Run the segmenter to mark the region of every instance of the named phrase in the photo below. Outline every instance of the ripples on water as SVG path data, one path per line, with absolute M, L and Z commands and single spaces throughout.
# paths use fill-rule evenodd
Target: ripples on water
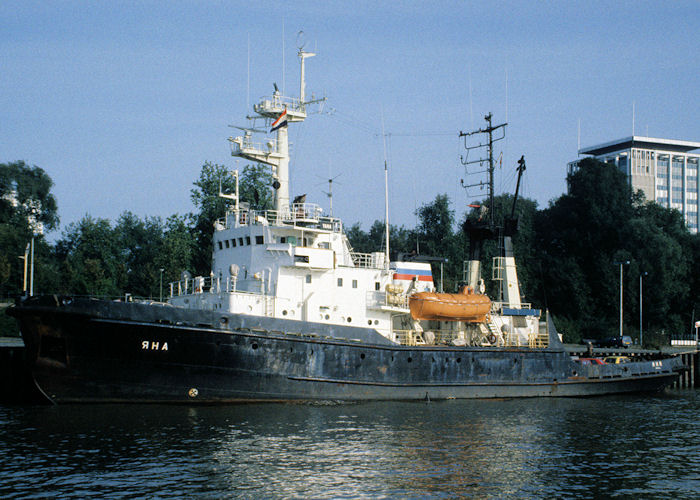
M 51 497 L 241 497 L 246 498 L 469 497 L 695 497 L 700 494 L 700 434 L 698 424 L 700 402 L 695 391 L 674 391 L 658 397 L 606 397 L 602 398 L 457 401 L 422 403 L 280 404 L 189 407 L 185 406 L 99 405 L 44 407 L 0 407 L 0 498 Z

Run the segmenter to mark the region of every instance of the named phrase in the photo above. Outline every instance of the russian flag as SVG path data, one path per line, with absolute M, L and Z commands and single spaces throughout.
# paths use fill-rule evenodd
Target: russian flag
M 415 278 L 419 281 L 431 282 L 433 281 L 431 268 L 429 263 L 403 262 L 398 263 L 393 276 L 393 280 L 398 281 L 411 281 Z
M 287 126 L 287 110 L 283 111 L 283 112 L 272 124 L 270 132 L 272 132 L 282 127 Z

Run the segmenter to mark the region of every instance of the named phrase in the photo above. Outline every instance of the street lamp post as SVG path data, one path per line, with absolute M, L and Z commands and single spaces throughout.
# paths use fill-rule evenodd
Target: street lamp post
M 160 268 L 160 302 L 164 301 L 163 300 L 163 275 L 164 269 L 162 268 Z
M 648 275 L 647 271 L 640 274 L 640 284 L 639 288 L 640 292 L 639 300 L 640 306 L 639 341 L 640 349 L 643 344 L 643 277 Z
M 27 272 L 29 256 L 30 247 L 30 243 L 27 243 L 24 255 L 18 257 L 23 260 L 23 296 L 26 297 L 28 288 L 27 285 Z
M 620 314 L 619 325 L 619 336 L 622 337 L 623 335 L 623 265 L 630 265 L 630 260 L 624 261 L 614 262 L 614 264 L 619 264 L 620 268 L 620 297 L 619 302 L 620 300 L 619 307 Z
M 30 269 L 29 292 L 30 297 L 34 295 L 34 234 L 32 234 L 31 245 L 31 252 Z

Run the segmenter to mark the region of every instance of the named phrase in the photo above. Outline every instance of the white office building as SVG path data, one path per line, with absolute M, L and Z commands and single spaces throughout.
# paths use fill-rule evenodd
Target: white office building
M 633 191 L 642 190 L 648 200 L 652 200 L 665 207 L 676 209 L 682 213 L 685 221 L 691 232 L 698 233 L 699 196 L 698 167 L 700 160 L 700 152 L 689 153 L 700 148 L 700 142 L 695 142 L 633 136 L 602 144 L 579 149 L 579 155 L 590 155 L 597 159 L 616 166 L 627 175 Z M 579 160 L 568 163 L 568 172 L 572 173 L 578 166 Z

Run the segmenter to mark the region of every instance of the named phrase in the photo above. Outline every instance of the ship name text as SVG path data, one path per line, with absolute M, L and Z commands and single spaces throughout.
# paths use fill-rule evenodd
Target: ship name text
M 141 345 L 142 350 L 168 351 L 168 343 L 166 342 L 161 343 L 156 341 L 142 340 Z

